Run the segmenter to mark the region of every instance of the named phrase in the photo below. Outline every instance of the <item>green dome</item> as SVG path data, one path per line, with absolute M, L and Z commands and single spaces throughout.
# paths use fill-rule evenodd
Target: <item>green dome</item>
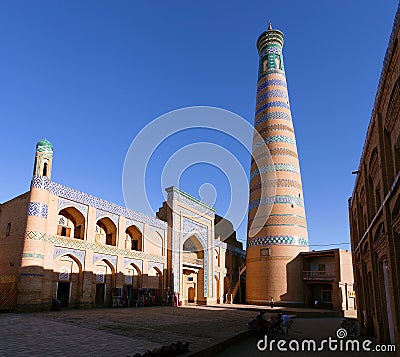
M 36 145 L 36 151 L 41 152 L 46 152 L 53 153 L 53 146 L 47 139 L 43 139 L 43 140 L 38 141 Z

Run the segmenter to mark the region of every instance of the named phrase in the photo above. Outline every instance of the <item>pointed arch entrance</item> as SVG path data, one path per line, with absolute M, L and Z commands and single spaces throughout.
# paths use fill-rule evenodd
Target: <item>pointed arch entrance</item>
M 57 257 L 55 261 L 54 272 L 55 290 L 52 295 L 61 302 L 61 307 L 79 307 L 80 301 L 82 294 L 82 282 L 83 280 L 82 265 L 79 259 L 72 254 L 64 254 Z
M 94 302 L 96 307 L 104 307 L 112 305 L 112 289 L 115 284 L 115 268 L 113 264 L 107 259 L 102 259 L 97 261 L 95 268 L 94 276 L 95 282 L 95 290 L 94 294 L 95 300 Z
M 196 234 L 191 234 L 184 242 L 182 248 L 182 296 L 179 298 L 186 303 L 200 303 L 204 302 L 204 248 Z
M 135 264 L 131 262 L 125 268 L 125 282 L 124 286 L 127 290 L 128 306 L 137 306 L 138 300 L 138 292 L 142 287 L 142 273 L 141 268 L 139 264 Z

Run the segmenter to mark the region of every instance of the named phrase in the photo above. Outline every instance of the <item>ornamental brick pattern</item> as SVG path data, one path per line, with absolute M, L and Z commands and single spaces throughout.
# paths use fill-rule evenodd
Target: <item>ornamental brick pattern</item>
M 259 56 L 259 72 L 254 126 L 261 137 L 253 138 L 253 157 L 250 174 L 250 188 L 247 247 L 246 303 L 265 304 L 273 298 L 276 303 L 301 303 L 301 267 L 294 262 L 296 256 L 303 251 L 308 251 L 308 238 L 300 170 L 295 135 L 292 121 L 282 54 L 283 33 L 270 27 L 258 37 L 257 45 Z M 264 144 L 269 148 L 270 160 L 262 160 L 268 154 L 263 150 Z M 265 252 L 265 248 L 269 248 L 269 255 L 261 254 L 261 249 Z M 271 208 L 270 212 L 266 212 L 265 205 Z M 271 176 L 275 172 L 275 179 Z M 271 188 L 274 192 L 271 197 Z

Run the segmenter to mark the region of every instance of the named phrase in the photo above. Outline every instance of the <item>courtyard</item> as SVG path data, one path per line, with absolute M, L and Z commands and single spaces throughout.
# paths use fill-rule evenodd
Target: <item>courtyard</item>
M 212 355 L 227 356 L 241 356 L 264 355 L 269 352 L 258 352 L 256 348 L 257 337 L 246 335 L 248 321 L 257 314 L 257 306 L 228 305 L 224 306 L 191 306 L 185 307 L 115 308 L 52 311 L 32 313 L 0 313 L 0 329 L 2 333 L 2 342 L 0 346 L 0 356 L 131 356 L 180 341 L 190 342 L 190 355 L 194 354 L 198 356 Z M 314 338 L 318 340 L 331 336 L 335 337 L 336 330 L 340 325 L 340 318 L 333 315 L 331 311 L 308 309 L 294 309 L 290 313 L 294 318 L 295 322 L 288 337 L 297 339 Z M 271 309 L 267 308 L 267 315 L 275 314 L 281 309 L 277 308 Z M 292 355 L 301 356 L 300 352 Z M 385 356 L 384 352 L 378 355 Z

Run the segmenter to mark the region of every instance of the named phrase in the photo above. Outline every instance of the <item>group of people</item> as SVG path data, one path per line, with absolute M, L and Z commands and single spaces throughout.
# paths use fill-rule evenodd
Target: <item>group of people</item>
M 165 298 L 165 306 L 179 306 L 180 299 L 179 298 L 179 293 L 171 291 L 169 287 L 168 287 L 166 291 Z
M 288 334 L 288 330 L 293 322 L 290 316 L 283 312 L 266 319 L 265 312 L 261 310 L 257 316 L 256 321 L 255 328 L 258 333 L 266 333 L 271 332 L 276 333 L 280 333 L 285 336 L 289 335 Z

